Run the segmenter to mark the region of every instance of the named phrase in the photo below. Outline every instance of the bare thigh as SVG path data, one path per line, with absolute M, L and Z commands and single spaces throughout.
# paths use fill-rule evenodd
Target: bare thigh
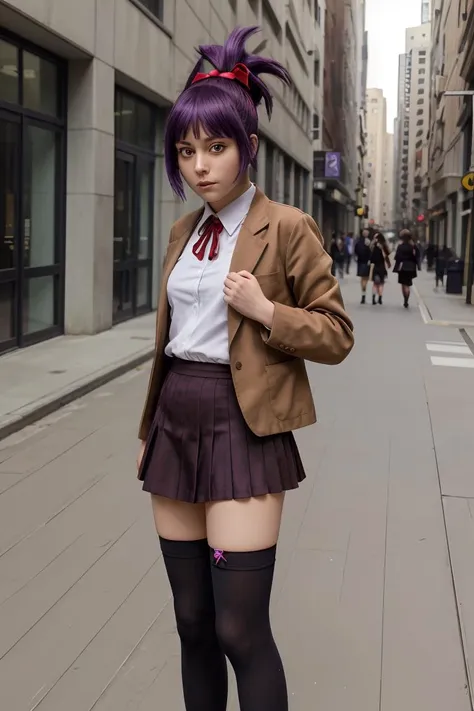
M 232 552 L 244 552 L 268 549 L 277 543 L 278 538 L 284 501 L 284 494 L 275 494 L 255 498 L 208 503 L 206 506 L 207 534 L 209 544 L 212 548 Z
M 154 495 L 151 498 L 156 530 L 159 536 L 168 540 L 181 541 L 191 541 L 206 539 L 206 517 L 205 504 L 193 504 L 177 501 Z

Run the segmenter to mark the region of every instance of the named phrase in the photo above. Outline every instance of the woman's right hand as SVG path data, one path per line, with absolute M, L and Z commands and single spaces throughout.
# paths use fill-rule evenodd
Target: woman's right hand
M 140 441 L 140 445 L 139 452 L 137 458 L 137 470 L 139 470 L 141 466 L 142 461 L 144 454 L 146 443 L 146 441 Z

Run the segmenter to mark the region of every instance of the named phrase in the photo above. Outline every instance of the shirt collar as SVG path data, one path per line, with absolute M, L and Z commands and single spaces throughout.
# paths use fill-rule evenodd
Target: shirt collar
M 227 233 L 232 236 L 237 229 L 248 214 L 252 202 L 257 188 L 252 183 L 248 190 L 224 208 L 218 213 L 218 217 Z M 209 205 L 206 202 L 201 221 L 202 224 L 210 215 L 215 214 Z

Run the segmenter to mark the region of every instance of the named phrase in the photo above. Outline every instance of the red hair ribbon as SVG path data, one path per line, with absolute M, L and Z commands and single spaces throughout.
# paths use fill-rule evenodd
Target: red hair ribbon
M 237 81 L 243 85 L 248 89 L 249 87 L 249 70 L 243 63 L 237 63 L 230 72 L 220 72 L 216 69 L 211 70 L 209 73 L 197 73 L 193 79 L 192 84 L 199 81 L 213 77 L 220 77 Z
M 219 248 L 219 238 L 223 228 L 221 221 L 215 216 L 211 215 L 205 221 L 198 231 L 199 238 L 193 246 L 192 251 L 199 261 L 203 261 L 208 243 L 212 239 L 209 255 L 209 260 L 213 260 L 218 256 Z

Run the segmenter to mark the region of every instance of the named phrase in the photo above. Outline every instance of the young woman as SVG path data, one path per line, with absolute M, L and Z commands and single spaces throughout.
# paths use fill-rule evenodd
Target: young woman
M 394 272 L 398 273 L 398 282 L 401 286 L 404 299 L 404 307 L 408 309 L 409 305 L 410 291 L 413 284 L 413 279 L 417 277 L 417 271 L 420 267 L 421 261 L 421 256 L 418 247 L 413 241 L 411 233 L 408 229 L 404 229 L 400 233 L 401 244 L 397 247 L 395 258 Z
M 383 293 L 385 281 L 387 274 L 387 268 L 391 266 L 389 257 L 390 251 L 386 240 L 384 236 L 381 232 L 376 232 L 373 239 L 371 247 L 372 251 L 371 260 L 371 266 L 373 286 L 373 290 L 372 301 L 373 305 L 377 304 L 377 296 L 378 298 L 378 304 L 382 305 L 383 301 Z
M 241 711 L 286 711 L 288 707 L 286 684 L 281 659 L 271 632 L 268 608 L 285 490 L 296 489 L 305 476 L 292 431 L 315 422 L 315 411 L 303 359 L 328 364 L 340 363 L 353 346 L 352 329 L 318 229 L 312 218 L 295 208 L 272 202 L 249 181 L 249 165 L 256 166 L 258 122 L 257 106 L 262 99 L 270 116 L 273 99 L 259 74 L 268 73 L 288 83 L 288 72 L 277 62 L 246 53 L 244 43 L 258 28 L 234 30 L 224 45 L 199 47 L 200 58 L 170 113 L 165 136 L 165 161 L 171 187 L 184 198 L 183 181 L 203 200 L 203 208 L 180 219 L 171 229 L 157 313 L 156 350 L 140 430 L 139 478 L 151 496 L 155 522 L 172 591 L 182 654 L 182 677 L 186 711 L 225 711 L 227 696 L 226 655 L 235 670 Z M 213 69 L 204 72 L 203 61 L 207 60 Z
M 370 273 L 371 247 L 370 230 L 364 229 L 362 232 L 360 237 L 355 246 L 355 253 L 357 261 L 357 274 L 360 279 L 361 291 L 361 304 L 366 304 L 366 291 Z

